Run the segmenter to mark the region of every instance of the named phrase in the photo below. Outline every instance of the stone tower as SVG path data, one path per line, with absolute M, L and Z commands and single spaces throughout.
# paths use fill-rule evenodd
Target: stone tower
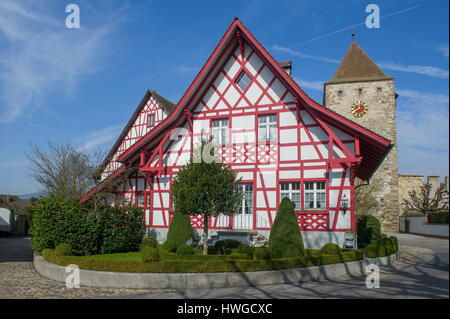
M 379 205 L 373 212 L 379 219 L 382 225 L 382 231 L 398 231 L 399 213 L 398 190 L 398 171 L 396 125 L 396 100 L 397 96 L 394 90 L 394 79 L 383 72 L 359 46 L 354 39 L 350 46 L 332 79 L 324 85 L 324 105 L 335 112 L 368 129 L 388 139 L 393 143 L 393 147 L 369 182 L 376 189 L 374 193 Z

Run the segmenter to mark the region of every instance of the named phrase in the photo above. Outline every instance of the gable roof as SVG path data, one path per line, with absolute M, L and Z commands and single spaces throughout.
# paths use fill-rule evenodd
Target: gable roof
M 125 138 L 131 127 L 132 127 L 142 110 L 145 106 L 147 102 L 150 98 L 152 96 L 158 101 L 161 106 L 166 112 L 167 114 L 171 114 L 174 109 L 175 109 L 176 105 L 155 92 L 155 91 L 148 89 L 144 96 L 141 100 L 136 109 L 129 120 L 105 159 L 100 166 L 98 170 L 99 174 L 104 170 L 113 157 L 115 153 L 121 144 L 122 140 Z
M 330 81 L 325 84 L 337 83 L 382 80 L 391 80 L 393 78 L 385 74 L 376 64 L 361 48 L 354 40 L 352 42 L 338 68 Z
M 178 103 L 174 111 L 156 127 L 119 156 L 118 161 L 123 163 L 136 161 L 140 150 L 153 149 L 163 138 L 170 127 L 174 127 L 182 120 L 187 119 L 184 110 L 189 107 L 194 107 L 195 103 L 206 89 L 211 81 L 212 76 L 224 61 L 227 55 L 237 44 L 239 36 L 253 48 L 275 75 L 279 74 L 279 79 L 292 93 L 302 106 L 320 115 L 328 123 L 359 137 L 363 159 L 356 176 L 366 180 L 370 178 L 389 151 L 392 146 L 389 140 L 324 107 L 309 97 L 254 37 L 237 17 L 235 18 L 209 58 Z

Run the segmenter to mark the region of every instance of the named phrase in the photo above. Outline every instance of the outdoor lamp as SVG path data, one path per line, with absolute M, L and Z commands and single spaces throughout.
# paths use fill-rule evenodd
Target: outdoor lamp
M 341 200 L 341 209 L 343 210 L 344 216 L 346 213 L 346 211 L 348 207 L 348 198 L 347 200 L 345 193 L 343 197 Z

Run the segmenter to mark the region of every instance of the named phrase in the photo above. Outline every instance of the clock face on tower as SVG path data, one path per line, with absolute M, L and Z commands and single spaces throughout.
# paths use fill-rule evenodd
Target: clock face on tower
M 354 117 L 361 117 L 368 112 L 368 108 L 367 104 L 361 101 L 358 101 L 354 103 L 351 108 L 351 112 Z

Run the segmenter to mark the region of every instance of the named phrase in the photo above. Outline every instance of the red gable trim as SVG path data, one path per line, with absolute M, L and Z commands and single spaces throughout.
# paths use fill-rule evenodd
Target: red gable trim
M 99 184 L 91 189 L 86 195 L 79 200 L 80 203 L 86 202 L 91 196 L 97 192 L 102 189 L 106 182 L 115 178 L 121 174 L 121 172 L 127 167 L 124 165 L 111 174 L 106 178 Z
M 204 84 L 212 72 L 212 68 L 206 76 L 207 72 L 222 50 L 222 55 L 225 51 L 224 46 L 227 41 L 234 41 L 231 37 L 234 31 L 238 29 L 242 31 L 241 36 L 245 37 L 249 45 L 267 61 L 270 68 L 281 76 L 281 80 L 285 86 L 293 90 L 294 96 L 298 95 L 305 106 L 318 111 L 330 120 L 336 124 L 340 124 L 357 133 L 356 135 L 364 135 L 370 138 L 374 147 L 383 149 L 387 149 L 391 143 L 386 139 L 331 111 L 308 97 L 298 85 L 282 68 L 275 60 L 254 37 L 238 18 L 235 18 L 215 49 L 178 104 L 174 112 L 168 117 L 154 130 L 143 137 L 131 147 L 123 153 L 118 159 L 120 162 L 124 162 L 131 156 L 135 155 L 135 152 L 149 143 L 153 137 L 160 137 L 161 133 L 166 133 L 162 130 L 172 121 L 175 120 L 180 121 L 180 116 L 185 114 L 179 110 L 189 105 L 195 97 L 198 91 L 193 94 L 194 90 L 200 88 L 202 79 Z M 205 79 L 202 78 L 206 75 Z

